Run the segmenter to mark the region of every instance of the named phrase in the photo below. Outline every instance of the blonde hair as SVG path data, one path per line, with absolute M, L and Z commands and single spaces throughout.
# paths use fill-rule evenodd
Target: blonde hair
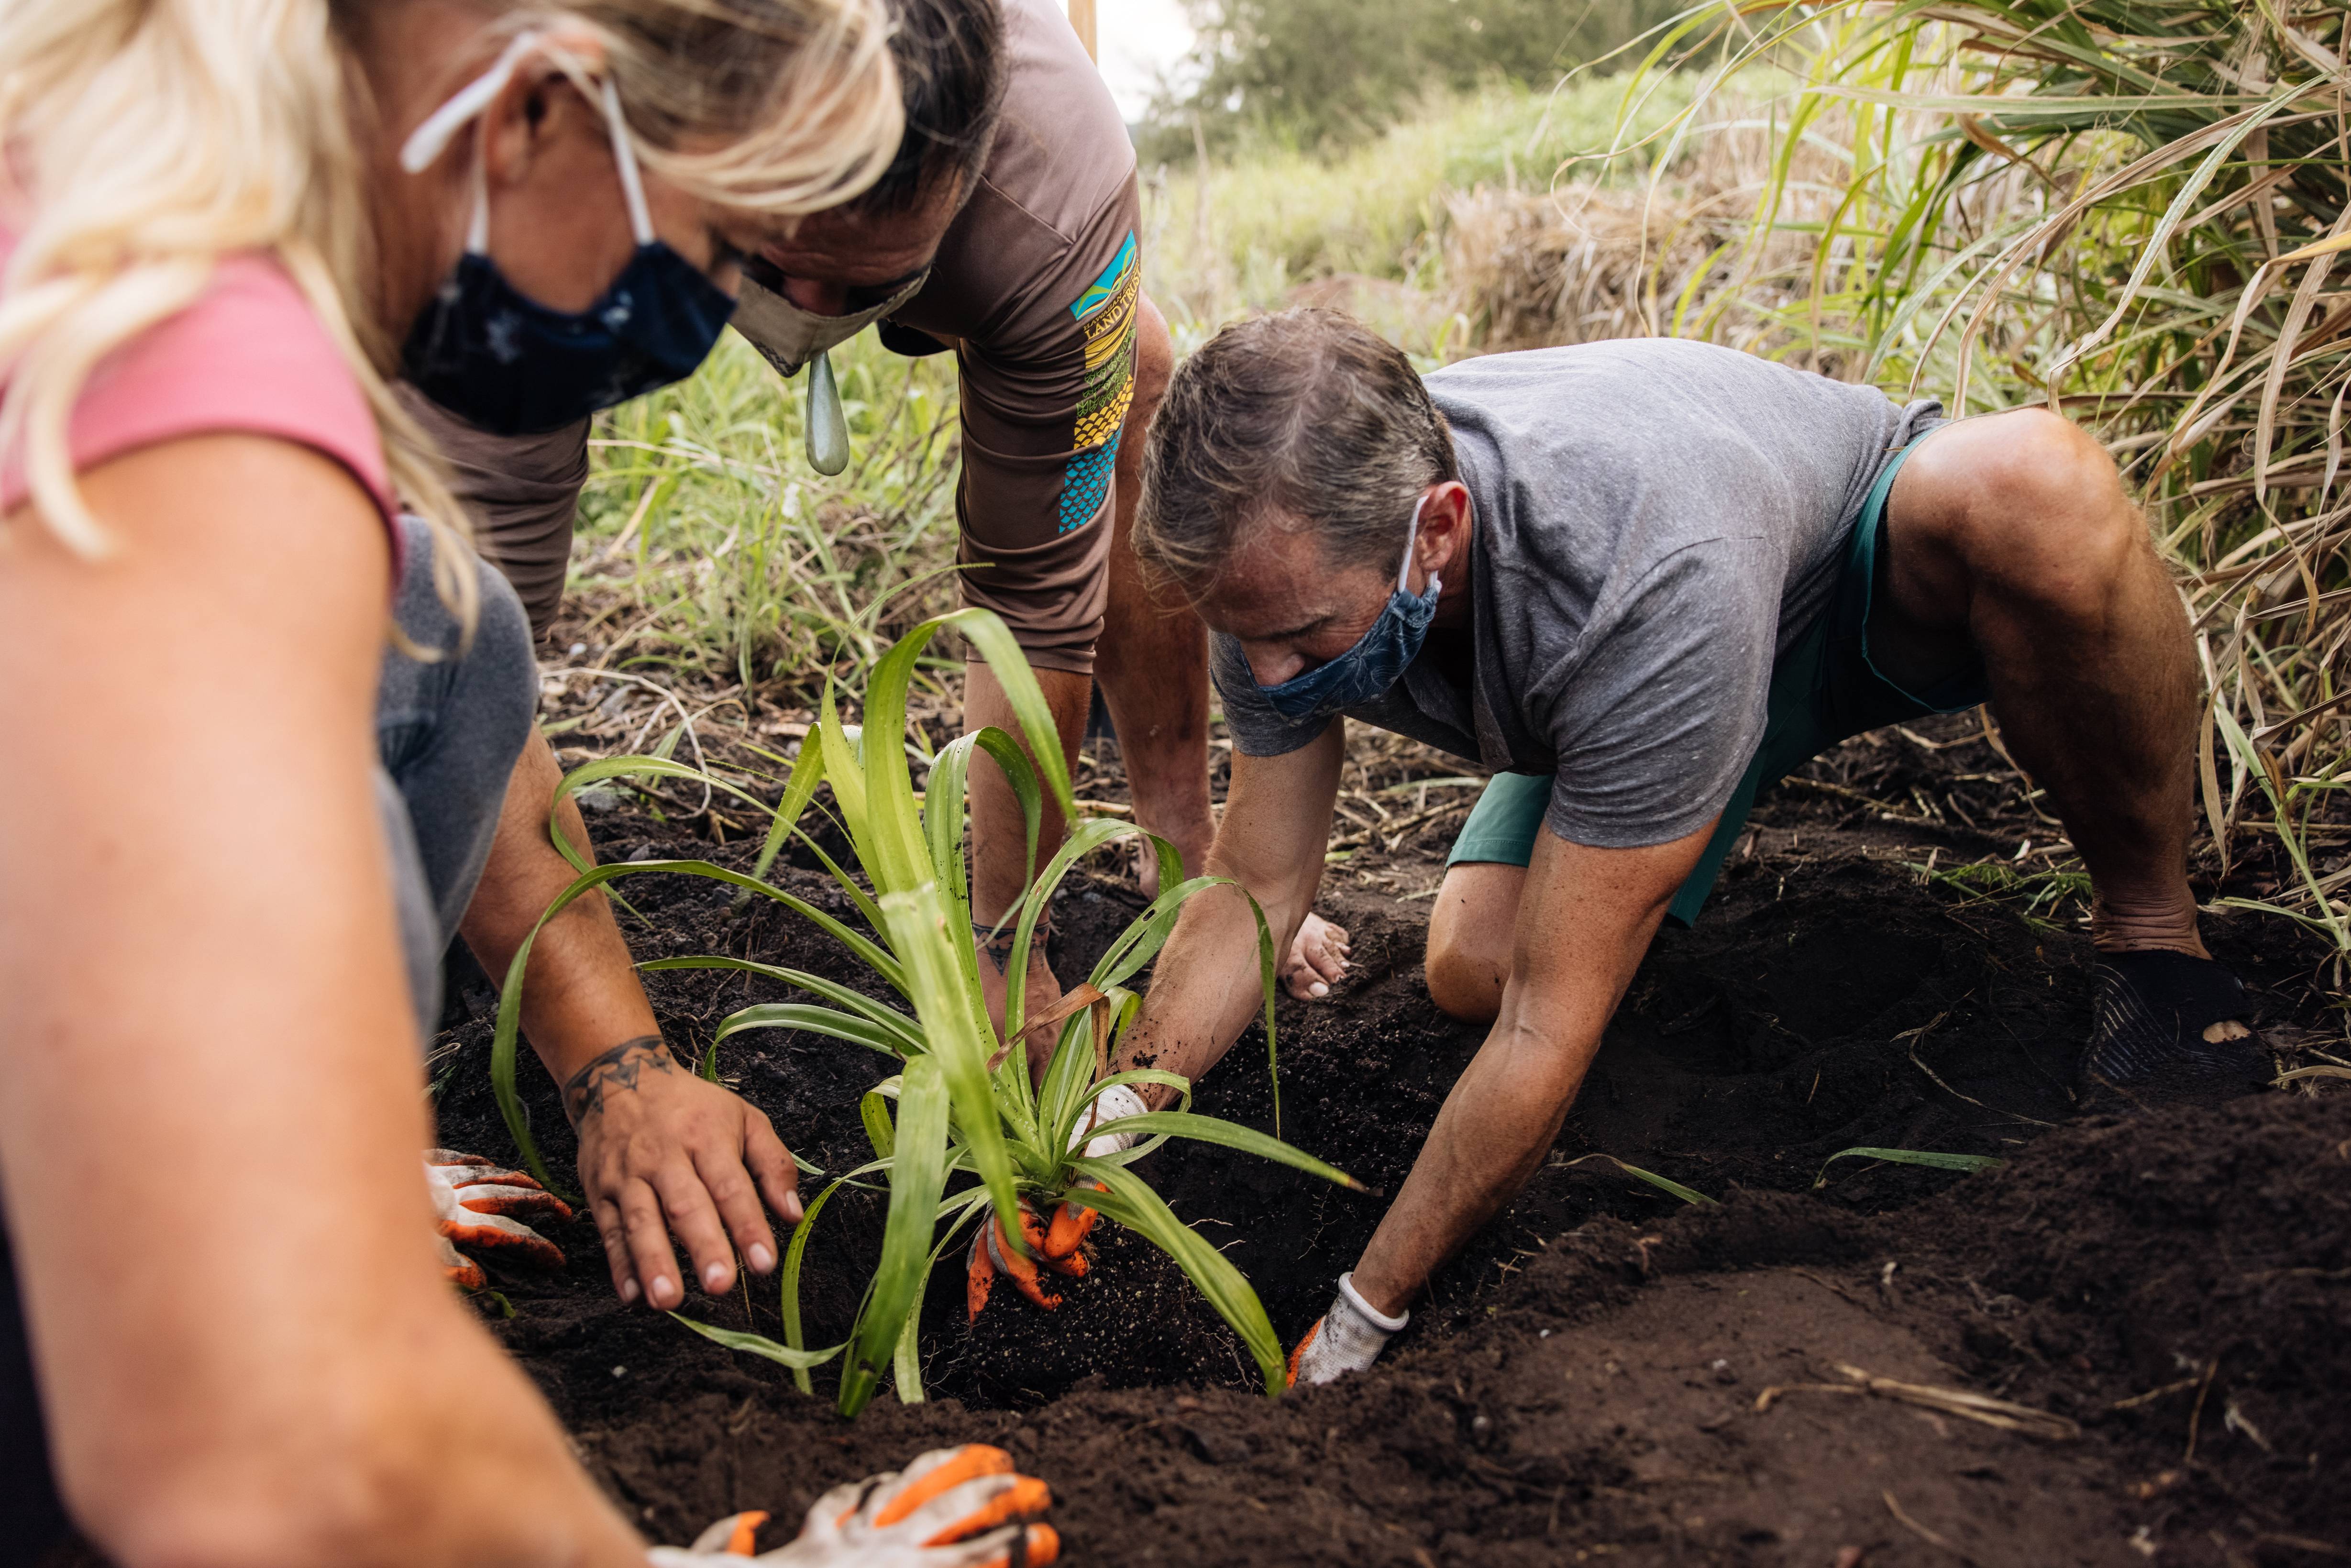
M 68 548 L 99 558 L 110 541 L 78 495 L 67 439 L 73 406 L 104 356 L 203 297 L 223 256 L 266 253 L 280 264 L 351 368 L 381 433 L 395 493 L 436 531 L 436 586 L 470 625 L 475 588 L 465 525 L 430 442 L 388 386 L 399 348 L 371 311 L 374 245 L 360 136 L 367 95 L 353 51 L 373 18 L 402 0 L 0 0 L 0 190 L 19 204 L 0 219 L 20 228 L 0 289 L 0 460 L 17 453 L 39 515 Z M 649 169 L 705 199 L 779 214 L 817 211 L 859 193 L 887 167 L 901 132 L 900 101 L 879 0 L 586 0 L 547 5 L 486 0 L 481 9 L 498 36 L 554 24 L 582 25 L 601 40 L 631 138 Z

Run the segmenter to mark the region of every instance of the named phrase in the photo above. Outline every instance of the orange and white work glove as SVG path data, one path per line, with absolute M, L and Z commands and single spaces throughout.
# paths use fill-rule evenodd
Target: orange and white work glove
M 424 1154 L 424 1170 L 434 1207 L 442 1262 L 451 1282 L 467 1290 L 483 1290 L 489 1281 L 480 1264 L 461 1254 L 459 1249 L 538 1268 L 559 1270 L 566 1263 L 561 1249 L 523 1222 L 523 1218 L 569 1221 L 571 1208 L 528 1175 L 496 1166 L 481 1156 L 438 1149 Z
M 1327 1384 L 1345 1375 L 1365 1371 L 1372 1365 L 1391 1338 L 1409 1322 L 1409 1312 L 1392 1317 L 1373 1308 L 1353 1288 L 1351 1272 L 1339 1277 L 1338 1294 L 1330 1309 L 1299 1343 L 1289 1360 L 1289 1386 Z
M 980 1224 L 967 1256 L 967 1317 L 974 1322 L 987 1301 L 998 1273 L 1009 1279 L 1018 1291 L 1042 1310 L 1055 1310 L 1062 1297 L 1048 1293 L 1039 1266 L 1067 1277 L 1082 1278 L 1089 1264 L 1080 1247 L 1099 1218 L 1098 1211 L 1070 1202 L 1060 1203 L 1049 1226 L 1024 1201 L 1019 1217 L 1027 1254 L 1012 1247 L 1000 1221 L 990 1216 Z M 1145 1113 L 1149 1108 L 1131 1085 L 1118 1084 L 1099 1093 L 1071 1140 L 1085 1157 L 1100 1157 L 1125 1150 L 1140 1141 L 1142 1134 L 1100 1131 L 1108 1123 Z
M 811 1506 L 799 1538 L 777 1550 L 754 1556 L 755 1533 L 769 1515 L 755 1511 L 721 1519 L 687 1549 L 654 1548 L 648 1553 L 653 1568 L 717 1568 L 747 1559 L 776 1568 L 1043 1568 L 1059 1558 L 1059 1537 L 1050 1525 L 1033 1521 L 1050 1506 L 1050 1491 L 1043 1481 L 1016 1473 L 1010 1455 L 997 1448 L 977 1444 L 925 1453 L 903 1470 L 834 1488 Z

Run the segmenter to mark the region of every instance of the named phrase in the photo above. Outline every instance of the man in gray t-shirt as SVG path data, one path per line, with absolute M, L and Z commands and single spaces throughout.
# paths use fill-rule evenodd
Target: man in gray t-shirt
M 1447 424 L 1476 525 L 1467 569 L 1468 683 L 1434 660 L 1416 659 L 1386 693 L 1342 713 L 1498 769 L 1541 777 L 1548 784 L 1547 826 L 1577 844 L 1631 848 L 1680 838 L 1720 815 L 1761 740 L 1772 664 L 1825 608 L 1852 523 L 1887 459 L 1936 421 L 1937 403 L 1898 408 L 1881 394 L 1704 344 L 1646 339 L 1474 359 L 1428 376 L 1426 391 Z M 1236 638 L 1212 636 L 1212 669 L 1236 747 L 1251 757 L 1282 756 L 1313 741 L 1333 719 L 1285 719 L 1266 699 Z
M 1150 437 L 1135 542 L 1145 561 L 1179 583 L 1214 635 L 1214 671 L 1237 755 L 1209 869 L 1247 887 L 1285 945 L 1299 930 L 1320 879 L 1350 716 L 1414 737 L 1499 771 L 1460 835 L 1431 917 L 1426 978 L 1437 1005 L 1493 1030 L 1452 1091 L 1391 1211 L 1292 1359 L 1292 1377 L 1318 1383 L 1369 1365 L 1432 1273 L 1541 1166 L 1616 1005 L 1661 920 L 1694 918 L 1759 789 L 1841 738 L 1917 715 L 1992 703 L 2014 754 L 2045 789 L 2091 874 L 2098 998 L 2078 1083 L 2085 1103 L 2115 1108 L 2247 1092 L 2270 1076 L 2241 987 L 2203 950 L 2185 873 L 2198 688 L 2185 612 L 2109 458 L 2082 432 L 2039 408 L 1946 424 L 1938 412 L 1708 345 L 1646 339 L 1488 358 L 1418 378 L 1400 352 L 1337 313 L 1300 309 L 1228 328 L 1177 371 Z M 1215 889 L 1187 904 L 1117 1063 L 1198 1076 L 1228 1050 L 1257 1009 L 1257 922 L 1246 901 Z M 1343 968 L 1343 952 L 1308 954 L 1324 986 Z

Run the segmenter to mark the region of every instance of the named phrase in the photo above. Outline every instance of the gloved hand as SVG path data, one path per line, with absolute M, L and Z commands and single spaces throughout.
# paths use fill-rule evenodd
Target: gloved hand
M 451 1282 L 468 1290 L 482 1290 L 489 1282 L 482 1266 L 459 1253 L 459 1248 L 547 1269 L 561 1269 L 566 1262 L 560 1249 L 517 1218 L 569 1220 L 570 1207 L 527 1175 L 496 1166 L 480 1156 L 437 1149 L 424 1154 L 424 1172 L 434 1207 L 442 1261 Z
M 1368 1370 L 1391 1337 L 1407 1324 L 1410 1313 L 1391 1317 L 1374 1309 L 1353 1287 L 1351 1272 L 1339 1277 L 1339 1294 L 1327 1312 L 1299 1343 L 1289 1359 L 1289 1385 L 1327 1384 L 1344 1375 Z
M 1065 1202 L 1059 1206 L 1050 1228 L 1024 1200 L 1020 1211 L 1020 1225 L 1029 1255 L 1012 1249 L 999 1219 L 991 1215 L 985 1219 L 974 1238 L 967 1257 L 967 1304 L 968 1321 L 975 1321 L 987 1303 L 998 1271 L 1005 1274 L 1022 1295 L 1045 1311 L 1056 1310 L 1062 1301 L 1059 1294 L 1046 1294 L 1039 1270 L 1040 1264 L 1064 1276 L 1081 1279 L 1088 1270 L 1087 1260 L 1079 1248 L 1099 1217 L 1097 1211 Z
M 799 1538 L 778 1550 L 752 1557 L 754 1538 L 768 1514 L 753 1511 L 719 1521 L 687 1549 L 652 1548 L 652 1568 L 720 1568 L 746 1558 L 778 1568 L 1042 1568 L 1059 1558 L 1059 1536 L 1049 1524 L 1027 1522 L 1049 1509 L 1052 1499 L 1044 1481 L 1017 1474 L 1008 1453 L 977 1444 L 925 1453 L 902 1470 L 833 1489 L 811 1506 Z
M 1030 1256 L 1014 1251 L 999 1220 L 991 1218 L 979 1228 L 967 1254 L 967 1317 L 974 1322 L 988 1300 L 997 1273 L 1008 1275 L 1018 1291 L 1042 1309 L 1050 1311 L 1061 1305 L 1061 1296 L 1046 1294 L 1038 1264 L 1071 1278 L 1083 1277 L 1089 1265 L 1080 1247 L 1100 1217 L 1097 1211 L 1067 1201 L 1058 1206 L 1049 1228 L 1024 1201 L 1020 1224 Z M 1141 1134 L 1099 1131 L 1104 1124 L 1150 1109 L 1132 1085 L 1116 1084 L 1098 1094 L 1073 1134 L 1071 1145 L 1090 1158 L 1124 1151 L 1140 1140 Z
M 1133 1084 L 1113 1084 L 1095 1097 L 1071 1141 L 1073 1145 L 1084 1139 L 1081 1154 L 1087 1158 L 1099 1158 L 1128 1149 L 1142 1141 L 1144 1134 L 1110 1132 L 1102 1130 L 1117 1120 L 1147 1113 L 1150 1108 Z

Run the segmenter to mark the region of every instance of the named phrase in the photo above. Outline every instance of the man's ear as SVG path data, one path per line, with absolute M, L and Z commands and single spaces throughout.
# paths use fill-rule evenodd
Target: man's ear
M 1460 562 L 1466 558 L 1471 516 L 1470 495 L 1459 481 L 1446 481 L 1433 488 L 1423 507 L 1416 552 L 1424 570 L 1457 575 Z

